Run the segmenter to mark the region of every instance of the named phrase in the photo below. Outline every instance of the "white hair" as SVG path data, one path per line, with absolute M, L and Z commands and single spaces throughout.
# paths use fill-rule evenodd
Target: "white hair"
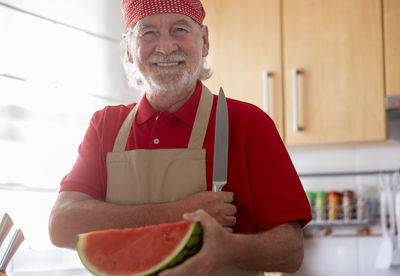
M 130 42 L 132 41 L 132 37 L 131 37 L 133 33 L 132 29 L 125 34 L 124 34 L 121 41 L 122 55 L 122 64 L 124 68 L 128 83 L 128 85 L 134 88 L 141 90 L 145 90 L 144 83 L 145 85 L 144 79 L 141 73 L 135 63 L 130 62 L 129 58 Z M 199 80 L 205 80 L 209 79 L 212 75 L 212 70 L 205 57 L 203 57 L 201 63 L 201 68 L 199 78 Z M 204 31 L 203 27 L 199 25 L 203 32 Z

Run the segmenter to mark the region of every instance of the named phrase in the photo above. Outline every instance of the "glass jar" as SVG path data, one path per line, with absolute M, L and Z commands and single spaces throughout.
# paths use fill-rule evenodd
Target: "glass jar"
M 315 217 L 316 221 L 321 221 L 326 219 L 326 197 L 327 193 L 323 191 L 317 191 L 315 195 Z
M 350 190 L 347 190 L 343 191 L 342 201 L 343 213 L 343 219 L 346 221 L 353 219 L 354 207 L 354 191 Z
M 361 220 L 360 221 L 367 219 L 367 202 L 364 196 L 359 196 L 357 200 L 357 220 Z
M 315 219 L 315 205 L 316 193 L 314 192 L 307 191 L 306 194 L 307 198 L 308 198 L 311 209 L 313 219 L 314 217 Z
M 341 200 L 341 195 L 339 192 L 335 191 L 330 191 L 328 194 L 328 220 L 337 220 L 339 219 L 339 215 Z

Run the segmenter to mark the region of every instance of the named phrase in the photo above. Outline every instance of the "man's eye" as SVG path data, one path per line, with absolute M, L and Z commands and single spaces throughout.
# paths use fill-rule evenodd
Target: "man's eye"
M 142 36 L 150 36 L 155 35 L 155 32 L 153 31 L 146 31 L 142 33 Z
M 188 32 L 188 30 L 184 28 L 180 28 L 178 27 L 173 30 L 176 32 Z

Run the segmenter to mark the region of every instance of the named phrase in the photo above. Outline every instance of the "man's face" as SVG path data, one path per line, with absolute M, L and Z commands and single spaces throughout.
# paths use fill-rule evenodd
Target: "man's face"
M 207 30 L 203 31 L 198 24 L 189 17 L 181 14 L 169 13 L 162 14 L 156 14 L 145 17 L 138 22 L 133 31 L 133 35 L 130 42 L 130 51 L 133 60 L 151 90 L 158 91 L 178 90 L 187 89 L 194 89 L 201 70 L 202 57 L 207 56 L 209 47 Z

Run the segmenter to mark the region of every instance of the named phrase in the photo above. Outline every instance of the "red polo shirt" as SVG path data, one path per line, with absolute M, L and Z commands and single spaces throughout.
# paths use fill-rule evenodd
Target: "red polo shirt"
M 279 224 L 294 220 L 299 220 L 303 227 L 311 218 L 310 207 L 302 186 L 286 150 L 272 120 L 261 110 L 253 105 L 228 98 L 229 126 L 228 182 L 223 190 L 234 192 L 235 196 L 234 203 L 237 208 L 237 222 L 233 231 L 245 233 L 265 231 Z M 107 180 L 106 157 L 107 153 L 112 151 L 113 145 L 120 127 L 128 114 L 135 105 L 108 106 L 93 115 L 83 141 L 79 147 L 79 156 L 70 173 L 63 178 L 60 191 L 77 191 L 85 193 L 97 199 L 105 200 Z M 165 112 L 159 113 L 152 108 L 145 97 L 141 99 L 138 111 L 125 150 L 142 149 L 187 148 L 200 97 L 202 85 L 199 81 L 196 89 L 191 97 L 180 109 L 173 113 Z M 212 183 L 213 153 L 214 141 L 215 119 L 217 97 L 215 94 L 209 122 L 203 146 L 206 150 L 206 167 L 207 189 L 211 191 Z

